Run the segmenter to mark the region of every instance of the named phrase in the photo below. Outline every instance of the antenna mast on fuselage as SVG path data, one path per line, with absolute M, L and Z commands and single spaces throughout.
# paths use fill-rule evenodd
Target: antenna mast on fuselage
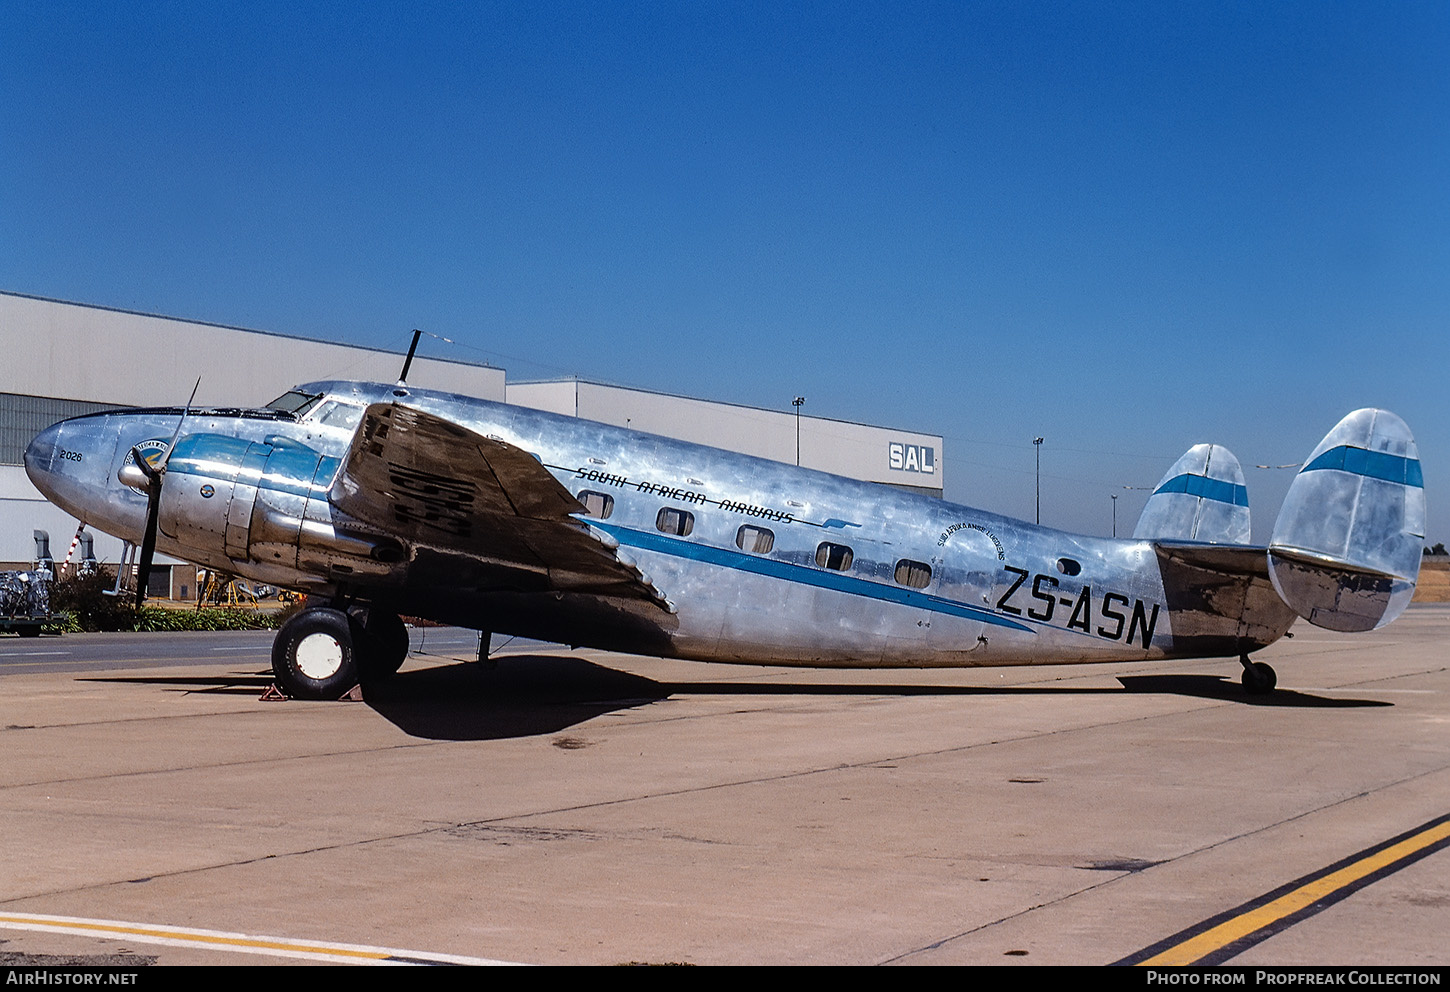
M 406 384 L 406 380 L 413 360 L 417 345 L 422 333 L 420 329 L 413 329 L 413 336 L 397 385 L 402 386 Z

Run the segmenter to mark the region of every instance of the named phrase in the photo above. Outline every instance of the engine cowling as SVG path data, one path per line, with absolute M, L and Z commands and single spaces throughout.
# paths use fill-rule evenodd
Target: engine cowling
M 274 436 L 261 441 L 216 434 L 193 434 L 178 439 L 168 460 L 157 523 L 165 543 L 174 546 L 181 557 L 224 570 L 245 572 L 248 563 L 314 577 L 385 576 L 404 558 L 402 547 L 393 539 L 354 528 L 331 507 L 327 495 L 339 461 L 288 437 Z

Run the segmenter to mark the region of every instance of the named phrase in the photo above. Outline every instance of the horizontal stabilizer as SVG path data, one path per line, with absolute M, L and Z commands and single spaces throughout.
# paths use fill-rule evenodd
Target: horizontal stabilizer
M 1196 542 L 1176 542 L 1168 540 L 1153 541 L 1154 548 L 1159 557 L 1193 568 L 1217 572 L 1225 575 L 1240 576 L 1265 580 L 1270 578 L 1268 567 L 1268 548 L 1264 546 L 1208 544 Z
M 1340 631 L 1362 631 L 1380 628 L 1395 619 L 1410 601 L 1418 578 L 1425 526 L 1425 505 L 1422 475 L 1416 446 L 1407 424 L 1387 410 L 1361 409 L 1343 418 L 1314 450 L 1291 485 L 1275 525 L 1269 549 L 1269 569 L 1276 591 L 1298 614 L 1318 626 Z
M 1225 447 L 1209 444 L 1198 444 L 1189 449 L 1166 473 L 1147 502 L 1132 535 L 1138 539 L 1204 542 L 1222 544 L 1246 544 L 1250 538 L 1250 513 L 1243 473 L 1237 458 Z

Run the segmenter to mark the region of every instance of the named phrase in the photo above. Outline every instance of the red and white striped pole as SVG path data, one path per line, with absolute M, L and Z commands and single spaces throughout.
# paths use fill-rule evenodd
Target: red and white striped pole
M 81 536 L 87 524 L 83 520 L 80 524 L 74 536 L 68 551 L 62 564 L 61 569 L 68 569 L 70 565 Z

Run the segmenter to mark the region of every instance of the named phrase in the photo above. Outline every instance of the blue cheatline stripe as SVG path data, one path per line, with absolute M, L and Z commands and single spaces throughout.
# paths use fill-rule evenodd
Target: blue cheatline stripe
M 1035 632 L 1031 627 L 958 602 L 908 589 L 868 581 L 838 572 L 804 566 L 652 533 L 630 529 L 590 519 L 588 524 L 610 534 L 622 545 L 793 582 L 954 616 L 1028 632 Z
M 1326 451 L 1304 467 L 1301 472 L 1323 469 L 1338 469 L 1370 478 L 1407 485 L 1416 488 L 1423 488 L 1421 464 L 1417 459 L 1345 445 L 1341 445 Z
M 1248 507 L 1247 491 L 1245 486 L 1194 474 L 1184 474 L 1167 481 L 1155 490 L 1154 495 L 1162 493 L 1181 493 L 1238 506 Z

